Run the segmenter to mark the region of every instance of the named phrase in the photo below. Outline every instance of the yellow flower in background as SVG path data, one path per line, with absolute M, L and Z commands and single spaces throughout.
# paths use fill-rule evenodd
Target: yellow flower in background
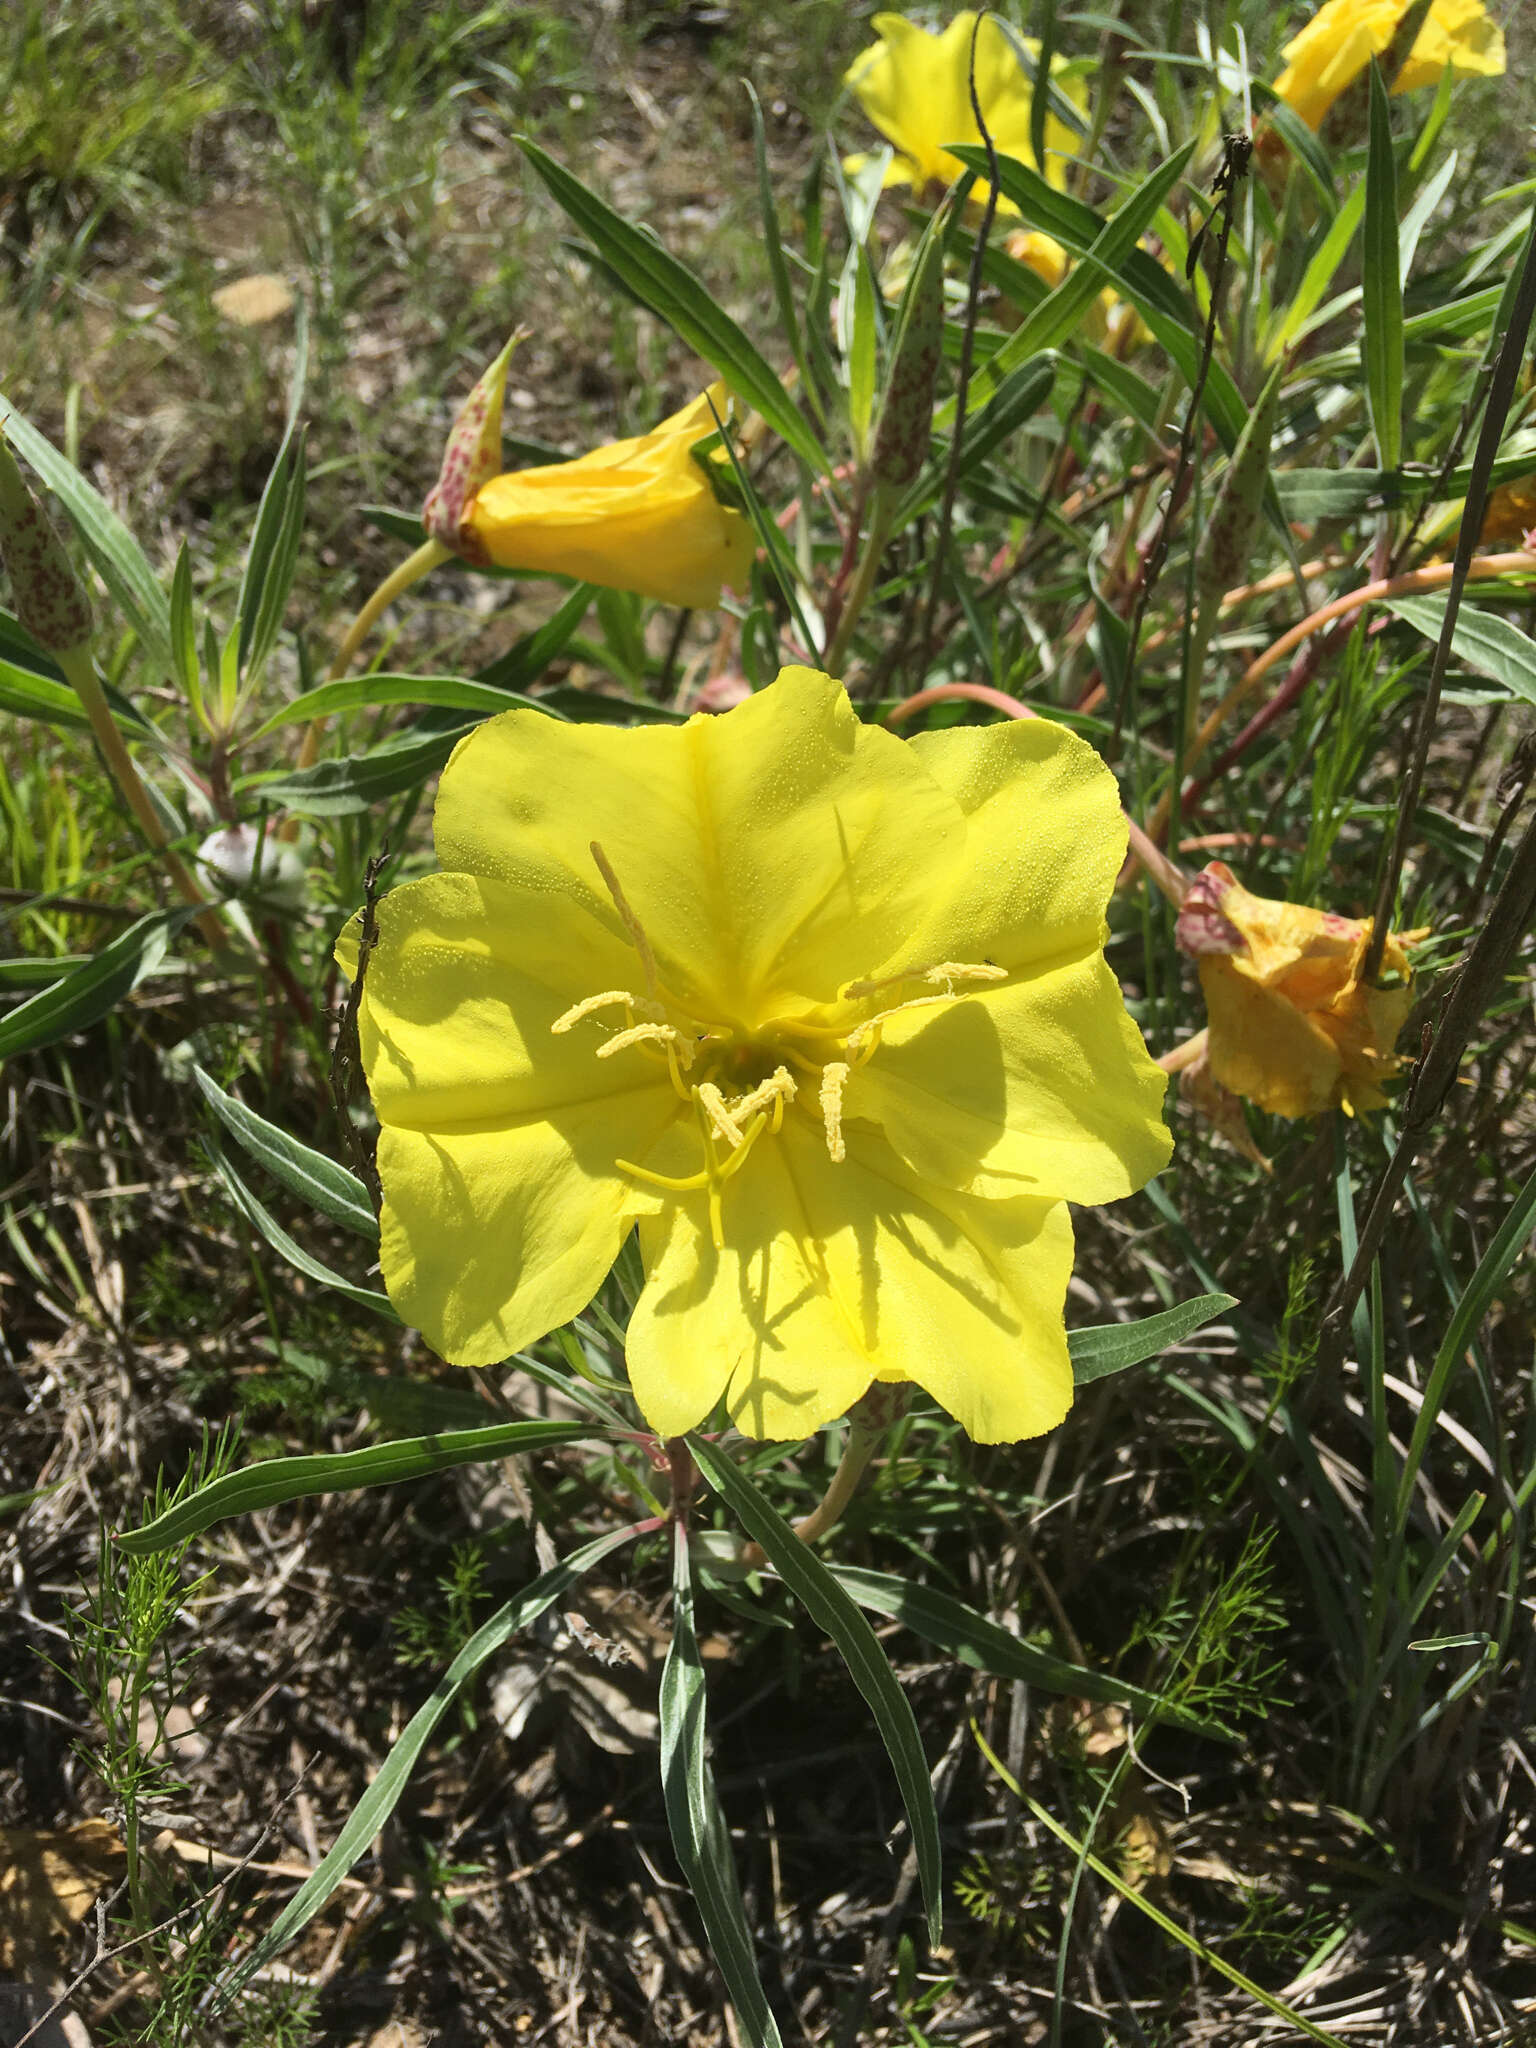
M 1073 1251 L 1067 1204 L 1124 1197 L 1167 1162 L 1162 1077 L 1148 1057 L 1103 956 L 1105 906 L 1127 843 L 1114 779 L 1084 742 L 1045 720 L 927 734 L 910 742 L 860 723 L 839 683 L 792 668 L 731 711 L 676 727 L 600 728 L 515 710 L 485 723 L 458 747 L 442 777 L 434 821 L 441 871 L 384 897 L 359 1012 L 363 1058 L 380 1124 L 383 1276 L 397 1308 L 451 1362 L 500 1361 L 585 1308 L 636 1223 L 646 1281 L 628 1331 L 628 1368 L 641 1412 L 664 1437 L 699 1425 L 719 1403 L 754 1437 L 798 1438 L 846 1412 L 874 1381 L 917 1382 L 983 1441 L 1014 1440 L 1052 1428 L 1072 1401 L 1062 1311 Z
M 1333 103 L 1376 56 L 1387 49 L 1409 9 L 1412 0 L 1330 0 L 1283 50 L 1288 62 L 1276 85 L 1276 92 L 1315 132 Z M 1479 0 L 1433 0 L 1407 59 L 1391 86 L 1393 94 L 1436 83 L 1447 68 L 1482 75 L 1501 75 L 1506 68 L 1503 36 Z
M 1250 895 L 1222 862 L 1213 862 L 1192 882 L 1176 927 L 1181 947 L 1196 958 L 1208 1015 L 1209 1071 L 1219 1085 L 1278 1115 L 1295 1118 L 1341 1107 L 1352 1113 L 1384 1106 L 1383 1084 L 1403 1063 L 1393 1050 L 1413 1002 L 1412 970 L 1405 948 L 1428 935 L 1424 932 L 1390 933 L 1383 952 L 1380 975 L 1394 985 L 1370 988 L 1358 978 L 1373 921 L 1355 920 L 1303 906 Z
M 971 45 L 977 13 L 963 10 L 936 36 L 894 12 L 874 15 L 871 25 L 880 40 L 854 60 L 844 79 L 871 121 L 898 152 L 885 172 L 884 186 L 950 184 L 965 168 L 943 145 L 981 142 L 970 98 Z M 1039 170 L 1031 143 L 1032 81 L 1004 27 L 989 14 L 976 37 L 976 90 L 996 150 Z M 1043 174 L 1058 190 L 1064 187 L 1067 160 L 1077 153 L 1081 137 L 1053 112 L 1045 122 L 1046 163 Z M 1079 81 L 1057 79 L 1067 62 L 1058 55 L 1052 59 L 1052 76 L 1071 103 L 1086 111 L 1086 95 Z M 1010 201 L 999 198 L 999 211 L 1017 213 Z M 851 172 L 867 159 L 859 157 L 845 160 Z M 974 195 L 984 200 L 987 187 L 978 181 Z M 1037 56 L 1039 45 L 1025 38 L 1024 47 Z
M 714 430 L 710 396 L 723 417 L 727 401 L 719 384 L 645 435 L 601 447 L 571 461 L 495 476 L 476 490 L 462 524 L 463 544 L 473 558 L 509 568 L 554 573 L 682 606 L 709 608 L 719 605 L 722 585 L 744 589 L 755 546 L 749 520 L 720 503 L 691 447 Z

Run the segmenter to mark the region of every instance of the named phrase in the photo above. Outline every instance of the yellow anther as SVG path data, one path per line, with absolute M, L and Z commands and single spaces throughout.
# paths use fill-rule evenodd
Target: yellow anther
M 732 1114 L 739 1120 L 750 1116 L 759 1110 L 771 1110 L 773 1114 L 773 1127 L 776 1132 L 781 1125 L 784 1105 L 797 1094 L 797 1084 L 787 1068 L 780 1064 L 773 1073 L 735 1103 Z
M 714 1132 L 725 1140 L 734 1150 L 744 1144 L 744 1134 L 740 1125 L 726 1104 L 719 1088 L 713 1083 L 703 1082 L 693 1090 L 698 1102 Z
M 594 841 L 590 843 L 590 851 L 622 921 L 640 958 L 648 993 L 653 999 L 657 994 L 659 985 L 655 960 L 647 938 L 638 918 L 628 903 L 615 872 L 600 844 Z
M 596 1058 L 606 1059 L 633 1046 L 648 1044 L 658 1044 L 691 1057 L 691 1046 L 675 1026 L 664 1022 L 644 1021 L 616 1033 L 597 1049 Z
M 635 996 L 627 990 L 608 990 L 585 998 L 567 1010 L 550 1025 L 551 1034 L 558 1035 L 568 1032 L 579 1022 L 603 1009 L 616 1005 L 624 1007 L 629 1021 L 639 1018 L 657 1022 L 664 1021 L 665 1014 L 660 1005 Z
M 843 1095 L 851 1073 L 850 1064 L 844 1061 L 832 1061 L 823 1068 L 820 1095 L 826 1141 L 829 1157 L 834 1163 L 842 1162 L 847 1157 L 842 1128 Z
M 916 981 L 943 988 L 951 994 L 953 983 L 967 981 L 989 983 L 1007 980 L 1007 970 L 991 962 L 940 962 L 929 965 L 914 967 L 881 978 L 855 981 L 845 985 L 839 993 L 843 999 L 855 1000 L 874 995 L 907 981 Z

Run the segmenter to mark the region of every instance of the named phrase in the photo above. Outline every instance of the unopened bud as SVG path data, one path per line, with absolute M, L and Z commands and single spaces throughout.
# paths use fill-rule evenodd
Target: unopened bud
M 1223 913 L 1221 906 L 1227 891 L 1235 882 L 1235 877 L 1225 863 L 1213 862 L 1187 885 L 1175 927 L 1176 944 L 1186 955 L 1196 958 L 1213 954 L 1232 955 L 1246 951 L 1247 943 L 1240 931 Z
M 88 595 L 46 510 L 30 489 L 0 431 L 0 555 L 9 579 L 15 613 L 21 624 L 48 653 L 60 657 L 88 648 L 92 633 L 92 613 Z
M 917 477 L 930 449 L 935 388 L 942 356 L 944 315 L 943 254 L 947 214 L 945 209 L 930 223 L 907 286 L 898 327 L 891 370 L 869 464 L 870 481 L 878 488 L 903 489 Z
M 513 352 L 528 330 L 518 329 L 481 378 L 460 411 L 449 434 L 438 479 L 425 502 L 421 519 L 429 537 L 466 559 L 483 564 L 490 559 L 468 524 L 468 516 L 478 489 L 501 471 L 501 433 L 506 374 Z

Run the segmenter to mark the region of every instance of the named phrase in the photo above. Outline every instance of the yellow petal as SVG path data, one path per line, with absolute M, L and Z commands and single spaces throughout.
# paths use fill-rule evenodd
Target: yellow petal
M 1151 1059 L 1102 954 L 1095 950 L 1073 961 L 1040 969 L 1007 986 L 984 990 L 937 1013 L 913 1011 L 889 1020 L 873 1060 L 850 1078 L 843 1104 L 845 1119 L 873 1119 L 918 1177 L 987 1197 L 1018 1195 L 1097 1204 L 1130 1195 L 1167 1164 L 1173 1146 L 1162 1112 L 1167 1077 Z
M 654 1429 L 673 1435 L 702 1421 L 724 1390 L 730 1418 L 749 1435 L 779 1439 L 804 1436 L 844 1412 L 874 1378 L 914 1381 L 932 1393 L 979 1442 L 1013 1441 L 1054 1427 L 1071 1405 L 1072 1381 L 1061 1313 L 1073 1250 L 1065 1206 L 1023 1199 L 984 1203 L 921 1186 L 876 1135 L 862 1133 L 840 1165 L 829 1161 L 819 1128 L 796 1114 L 775 1141 L 763 1143 L 725 1191 L 725 1250 L 713 1249 L 703 1201 L 682 1202 L 641 1228 L 648 1281 L 629 1328 L 629 1369 L 637 1400 Z
M 906 943 L 964 831 L 956 807 L 895 735 L 860 724 L 839 684 L 812 670 L 788 669 L 769 687 L 720 717 L 697 716 L 681 728 L 572 726 L 517 710 L 481 725 L 456 751 L 442 777 L 434 822 L 442 865 L 509 880 L 579 905 L 615 938 L 625 933 L 589 848 L 598 842 L 642 925 L 671 993 L 749 1031 L 770 1016 L 831 1000 L 844 981 L 875 972 Z M 614 985 L 636 986 L 633 952 L 626 980 Z
M 1315 131 L 1337 97 L 1352 83 L 1375 55 L 1388 48 L 1408 0 L 1328 0 L 1326 4 L 1284 48 L 1288 63 L 1276 84 L 1276 93 Z
M 674 604 L 707 608 L 719 604 L 722 584 L 745 588 L 755 545 L 749 520 L 719 502 L 691 447 L 714 429 L 708 394 L 703 394 L 646 435 L 607 445 L 571 461 L 493 477 L 476 492 L 464 523 L 475 550 L 498 566 L 565 575 Z M 724 393 L 716 386 L 718 409 L 724 412 Z
M 1501 76 L 1507 67 L 1503 34 L 1478 0 L 1434 0 L 1405 63 L 1391 89 L 1394 94 L 1437 83 L 1447 67 L 1474 75 Z
M 383 1188 L 382 1263 L 386 1286 L 401 1315 L 452 1363 L 479 1365 L 503 1358 L 581 1310 L 596 1291 L 637 1215 L 660 1205 L 657 1193 L 616 1170 L 617 1156 L 643 1156 L 680 1107 L 666 1075 L 638 1047 L 599 1062 L 588 1039 L 549 1030 L 575 994 L 593 992 L 585 977 L 625 965 L 620 945 L 573 906 L 464 874 L 439 874 L 394 890 L 378 905 L 379 937 L 368 964 L 359 1018 L 363 1058 L 381 1127 L 377 1164 Z
M 1337 1104 L 1342 1073 L 1341 1055 L 1321 1023 L 1245 972 L 1241 960 L 1219 955 L 1203 956 L 1197 964 L 1209 1019 L 1210 1068 L 1220 1085 L 1275 1113 L 1289 1117 L 1317 1114 Z
M 919 735 L 910 744 L 917 758 L 959 805 L 966 818 L 965 854 L 949 890 L 942 889 L 914 948 L 931 959 L 990 959 L 1011 971 L 1099 949 L 1103 941 L 1105 906 L 1124 858 L 1128 839 L 1115 778 L 1088 744 L 1047 719 L 1018 720 L 987 727 L 957 728 Z

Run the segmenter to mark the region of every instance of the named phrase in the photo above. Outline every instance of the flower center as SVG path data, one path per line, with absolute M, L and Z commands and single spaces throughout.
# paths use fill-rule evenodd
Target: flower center
M 751 1032 L 704 1015 L 664 987 L 648 939 L 599 843 L 591 843 L 593 858 L 640 960 L 644 993 L 617 988 L 587 996 L 556 1018 L 549 1029 L 558 1036 L 612 1011 L 622 1020 L 597 1049 L 596 1058 L 608 1059 L 632 1048 L 665 1067 L 675 1093 L 696 1124 L 704 1160 L 696 1173 L 674 1177 L 622 1158 L 615 1162 L 621 1172 L 674 1193 L 706 1192 L 712 1241 L 723 1250 L 723 1192 L 761 1137 L 778 1135 L 790 1104 L 813 1087 L 830 1160 L 840 1162 L 847 1156 L 843 1128 L 845 1096 L 852 1078 L 876 1051 L 885 1022 L 899 1013 L 958 1001 L 976 985 L 1004 981 L 1008 971 L 989 962 L 939 962 L 876 979 L 855 979 L 841 986 L 835 999 L 803 1016 L 776 1019 Z

